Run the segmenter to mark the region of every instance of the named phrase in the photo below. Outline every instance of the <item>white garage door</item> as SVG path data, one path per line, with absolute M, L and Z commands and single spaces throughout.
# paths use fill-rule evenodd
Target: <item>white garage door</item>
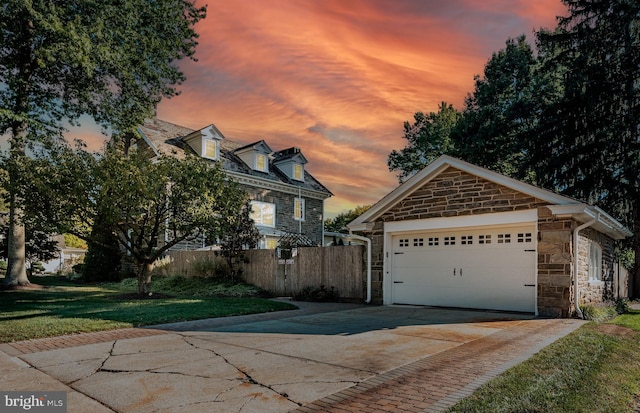
M 392 303 L 531 312 L 535 312 L 535 278 L 537 262 L 535 231 L 535 225 L 509 227 L 441 230 L 431 232 L 409 233 L 393 236 L 391 287 Z

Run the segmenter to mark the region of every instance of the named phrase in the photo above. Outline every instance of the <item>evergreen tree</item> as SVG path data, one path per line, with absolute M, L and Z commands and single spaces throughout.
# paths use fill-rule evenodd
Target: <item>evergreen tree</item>
M 556 31 L 542 31 L 538 33 L 538 44 L 544 64 L 543 72 L 557 74 L 556 79 L 561 79 L 561 93 L 556 101 L 546 106 L 540 117 L 538 133 L 541 139 L 536 152 L 531 155 L 539 181 L 545 186 L 556 188 L 566 194 L 600 206 L 612 213 L 628 225 L 634 232 L 633 247 L 635 251 L 634 296 L 640 296 L 640 49 L 640 3 L 633 0 L 564 0 L 569 12 L 568 16 L 560 18 Z

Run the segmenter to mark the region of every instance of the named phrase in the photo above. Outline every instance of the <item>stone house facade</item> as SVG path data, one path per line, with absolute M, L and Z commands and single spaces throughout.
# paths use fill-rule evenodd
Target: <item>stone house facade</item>
M 314 244 L 323 245 L 324 200 L 333 194 L 313 176 L 305 167 L 308 162 L 299 148 L 293 147 L 274 152 L 263 139 L 249 144 L 244 144 L 227 139 L 213 124 L 198 130 L 194 130 L 157 119 L 149 119 L 137 129 L 143 140 L 138 143 L 139 148 L 149 152 L 150 156 L 169 155 L 182 159 L 188 151 L 209 161 L 221 163 L 229 179 L 235 181 L 248 195 L 252 205 L 252 217 L 261 236 L 258 248 L 267 249 L 275 249 L 280 238 L 291 233 L 302 234 Z M 203 240 L 196 240 L 190 243 L 178 245 L 175 249 L 195 249 L 204 247 Z
M 352 231 L 361 231 L 372 240 L 371 293 L 374 302 L 381 304 L 418 304 L 443 306 L 479 308 L 524 311 L 553 317 L 568 317 L 577 312 L 575 295 L 577 291 L 579 305 L 599 302 L 613 297 L 613 253 L 616 240 L 630 235 L 629 231 L 600 209 L 512 179 L 444 155 L 390 193 L 364 214 L 348 225 Z M 530 304 L 522 306 L 522 300 L 530 300 Z M 522 298 L 509 300 L 509 295 Z

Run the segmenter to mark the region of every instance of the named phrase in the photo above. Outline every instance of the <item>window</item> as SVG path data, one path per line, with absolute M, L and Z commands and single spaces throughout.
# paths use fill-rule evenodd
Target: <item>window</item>
M 450 237 L 444 237 L 444 245 L 446 246 L 451 245 L 455 245 L 456 243 L 455 241 L 456 237 L 454 236 Z
M 267 168 L 266 155 L 262 154 L 256 154 L 255 163 L 255 168 L 256 170 L 266 172 Z
M 602 281 L 602 251 L 599 245 L 595 242 L 591 242 L 589 252 L 589 281 Z
M 489 234 L 487 235 L 480 235 L 478 236 L 478 240 L 479 244 L 491 244 L 491 235 Z
M 304 220 L 305 212 L 305 200 L 300 198 L 295 198 L 294 203 L 294 219 L 297 220 Z
M 413 246 L 416 247 L 423 246 L 424 244 L 424 239 L 422 238 L 414 238 L 413 241 Z
M 213 140 L 210 139 L 206 139 L 204 143 L 205 148 L 204 149 L 204 157 L 211 159 L 217 160 L 217 142 Z
M 399 242 L 399 246 L 402 247 L 408 247 L 409 245 L 409 239 L 400 239 Z
M 473 236 L 471 235 L 467 236 L 462 236 L 461 239 L 461 244 L 464 245 L 469 245 L 473 244 Z
M 251 217 L 256 225 L 260 225 L 272 227 L 275 227 L 275 205 L 270 203 L 260 202 L 256 201 L 252 201 L 251 204 L 252 207 L 251 212 Z
M 439 244 L 439 237 L 430 237 L 428 240 L 428 245 L 431 246 L 438 246 Z
M 294 164 L 293 167 L 293 178 L 300 181 L 303 181 L 303 166 L 299 164 Z
M 520 243 L 527 242 L 527 243 L 532 241 L 532 234 L 530 233 L 518 233 L 517 236 L 517 242 Z
M 498 234 L 498 244 L 509 243 L 511 242 L 511 234 Z

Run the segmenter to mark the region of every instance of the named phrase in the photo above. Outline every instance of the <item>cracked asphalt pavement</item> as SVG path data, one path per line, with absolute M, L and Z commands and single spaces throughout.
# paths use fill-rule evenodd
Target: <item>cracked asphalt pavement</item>
M 284 412 L 291 411 L 397 368 L 513 327 L 534 318 L 526 315 L 411 307 L 392 307 L 352 306 L 345 310 L 311 314 L 298 310 L 256 317 L 156 326 L 157 334 L 13 355 L 0 353 L 0 368 L 7 372 L 0 381 L 0 389 L 11 390 L 11 377 L 34 390 L 70 390 L 69 412 L 99 411 L 132 412 Z M 26 372 L 12 373 L 7 362 L 12 357 Z M 27 373 L 39 375 L 30 379 Z

